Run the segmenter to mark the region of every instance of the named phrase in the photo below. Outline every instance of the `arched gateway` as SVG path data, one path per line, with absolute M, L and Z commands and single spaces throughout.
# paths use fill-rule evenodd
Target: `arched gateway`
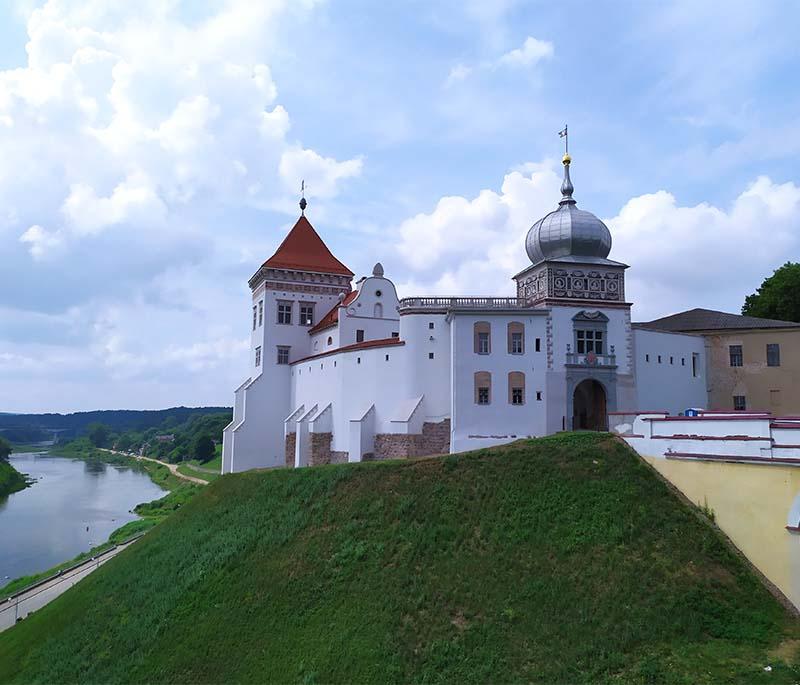
M 593 379 L 585 379 L 575 387 L 573 399 L 573 430 L 589 430 L 602 431 L 608 429 L 607 414 L 607 399 L 605 389 L 601 383 Z

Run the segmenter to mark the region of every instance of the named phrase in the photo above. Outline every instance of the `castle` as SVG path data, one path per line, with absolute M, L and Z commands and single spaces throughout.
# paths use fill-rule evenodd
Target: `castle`
M 306 200 L 301 200 L 301 216 L 277 250 L 250 278 L 252 317 L 249 378 L 236 389 L 232 422 L 224 431 L 222 473 L 283 465 L 300 466 L 457 452 L 565 430 L 607 428 L 610 415 L 658 410 L 674 413 L 707 404 L 705 349 L 702 336 L 640 328 L 631 324 L 631 303 L 625 298 L 625 264 L 608 259 L 612 242 L 609 228 L 592 213 L 577 208 L 570 176 L 570 156 L 565 154 L 562 195 L 557 208 L 532 225 L 524 245 L 532 264 L 514 276 L 516 296 L 456 297 L 400 297 L 380 264 L 353 284 L 354 274 L 331 253 L 305 216 Z

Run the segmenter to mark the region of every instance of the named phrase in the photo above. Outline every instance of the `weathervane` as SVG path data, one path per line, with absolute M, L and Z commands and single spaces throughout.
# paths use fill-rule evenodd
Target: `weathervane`
M 565 123 L 565 127 L 562 130 L 558 132 L 560 138 L 564 138 L 565 142 L 565 156 L 569 156 L 568 145 L 568 127 Z
M 301 211 L 301 215 L 305 216 L 304 215 L 304 211 L 307 206 L 307 202 L 305 198 L 305 182 L 303 179 L 301 182 L 301 198 L 299 204 Z

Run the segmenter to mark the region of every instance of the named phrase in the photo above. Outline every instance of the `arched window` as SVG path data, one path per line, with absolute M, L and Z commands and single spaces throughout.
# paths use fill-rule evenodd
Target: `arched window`
M 327 339 L 327 344 L 328 346 L 332 345 L 333 341 L 331 336 L 330 335 Z
M 383 307 L 381 303 L 376 303 L 374 306 L 374 318 L 382 318 L 383 316 Z
M 514 371 L 508 373 L 508 403 L 514 405 L 521 405 L 525 404 L 525 376 L 524 372 Z
M 487 405 L 491 403 L 491 372 L 480 371 L 474 373 L 474 389 L 475 403 L 481 405 Z
M 491 350 L 491 328 L 489 322 L 482 321 L 474 323 L 474 352 L 477 354 L 490 354 Z
M 508 354 L 524 354 L 525 341 L 524 338 L 524 324 L 520 322 L 509 322 L 507 326 L 507 336 Z

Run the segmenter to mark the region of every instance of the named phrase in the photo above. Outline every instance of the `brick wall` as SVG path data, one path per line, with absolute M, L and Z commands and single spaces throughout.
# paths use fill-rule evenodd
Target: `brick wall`
M 330 463 L 334 464 L 341 463 L 348 463 L 349 453 L 345 451 L 330 451 Z
M 296 432 L 290 432 L 285 439 L 285 463 L 287 467 L 294 467 L 295 461 Z
M 419 456 L 423 436 L 419 434 L 390 434 L 376 434 L 374 440 L 374 451 L 373 460 L 379 460 L 405 458 Z
M 331 463 L 331 449 L 332 433 L 326 432 L 324 433 L 310 433 L 311 452 L 310 461 L 310 466 L 316 466 Z
M 415 457 L 449 453 L 450 445 L 450 419 L 438 423 L 424 422 L 422 434 L 376 434 L 374 452 L 369 459 L 380 460 Z M 368 460 L 367 454 L 363 456 L 364 460 Z
M 448 454 L 450 450 L 450 418 L 437 423 L 427 422 L 423 423 L 422 440 L 422 455 Z

